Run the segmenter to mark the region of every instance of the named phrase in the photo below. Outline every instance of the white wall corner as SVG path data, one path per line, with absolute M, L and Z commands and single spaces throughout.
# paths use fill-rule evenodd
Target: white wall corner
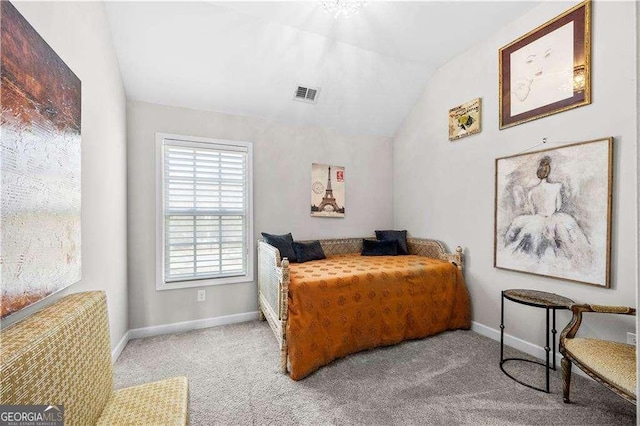
M 112 362 L 115 364 L 120 355 L 128 342 L 130 338 L 130 331 L 126 331 L 123 336 L 116 346 L 113 348 L 112 353 Z

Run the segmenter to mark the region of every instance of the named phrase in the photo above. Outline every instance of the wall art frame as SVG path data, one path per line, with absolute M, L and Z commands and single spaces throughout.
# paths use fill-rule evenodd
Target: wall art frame
M 614 138 L 609 137 L 495 159 L 494 250 L 494 267 L 597 286 L 605 288 L 610 288 L 613 172 Z
M 2 268 L 0 287 L 1 318 L 7 317 L 79 281 L 82 276 L 81 209 L 81 81 L 67 65 L 9 1 L 1 1 L 0 25 L 1 50 L 0 71 L 0 89 L 2 100 L 2 118 L 0 122 L 0 200 L 0 248 Z
M 587 0 L 577 5 L 505 46 L 499 50 L 499 128 L 503 129 L 586 105 L 591 104 L 591 28 L 592 10 L 591 1 Z
M 449 141 L 454 141 L 481 132 L 482 106 L 481 98 L 477 98 L 457 106 L 449 110 Z
M 341 166 L 313 163 L 311 173 L 311 217 L 345 218 L 345 168 Z

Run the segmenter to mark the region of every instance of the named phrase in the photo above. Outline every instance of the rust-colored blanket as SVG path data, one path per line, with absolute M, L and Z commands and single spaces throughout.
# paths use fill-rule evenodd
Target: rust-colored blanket
M 470 327 L 470 305 L 467 289 L 461 273 L 452 263 L 419 256 L 386 256 L 364 257 L 354 253 L 300 264 L 290 264 L 289 315 L 287 330 L 291 379 L 298 380 L 336 359 L 362 350 L 393 344 L 409 339 L 423 338 L 443 331 Z

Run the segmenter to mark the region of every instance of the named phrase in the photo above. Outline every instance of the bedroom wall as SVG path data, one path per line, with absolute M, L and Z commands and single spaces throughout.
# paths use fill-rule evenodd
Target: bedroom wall
M 451 247 L 458 245 L 465 247 L 467 283 L 472 297 L 474 321 L 497 330 L 500 322 L 500 291 L 509 288 L 528 288 L 556 292 L 580 302 L 621 305 L 635 305 L 636 297 L 638 253 L 637 202 L 638 85 L 636 6 L 634 2 L 597 2 L 593 3 L 592 104 L 504 130 L 498 130 L 498 49 L 576 4 L 549 2 L 539 6 L 439 69 L 431 78 L 419 100 L 394 139 L 394 227 L 408 229 L 414 236 L 439 238 Z M 611 290 L 493 268 L 494 184 L 494 158 L 520 153 L 540 143 L 544 136 L 551 142 L 585 141 L 608 136 L 615 136 L 612 274 Z M 447 141 L 447 116 L 449 108 L 477 97 L 483 97 L 482 133 L 454 142 Z M 506 332 L 535 345 L 544 346 L 544 311 L 506 302 Z M 627 331 L 633 331 L 636 322 L 631 318 L 588 316 L 581 330 L 584 334 L 625 341 Z M 558 315 L 559 331 L 569 321 L 569 313 L 560 311 Z
M 3 326 L 9 325 L 71 293 L 90 290 L 105 290 L 107 294 L 112 347 L 116 346 L 128 329 L 126 231 L 126 99 L 117 61 L 112 43 L 103 3 L 97 2 L 13 2 L 17 9 L 82 81 L 82 195 L 82 280 L 49 298 L 17 313 L 2 321 Z
M 636 210 L 637 224 L 637 246 L 639 256 L 640 254 L 640 184 L 637 187 L 637 206 Z M 640 40 L 640 4 L 636 3 L 636 40 Z M 638 302 L 640 302 L 640 291 L 638 291 L 638 283 L 640 280 L 640 261 L 636 266 L 636 306 L 638 306 Z M 640 42 L 636 42 L 636 73 L 640 75 Z M 640 183 L 640 170 L 637 165 L 640 165 L 640 149 L 637 148 L 637 161 L 636 165 L 637 181 Z M 637 98 L 637 111 L 640 112 L 640 83 L 636 83 Z M 637 141 L 640 145 L 640 120 L 637 120 Z M 640 327 L 640 317 L 636 316 L 636 335 Z M 640 358 L 636 358 L 636 371 L 640 371 Z M 640 381 L 637 385 L 636 395 L 640 393 Z
M 391 137 L 349 136 L 324 128 L 287 126 L 263 119 L 129 101 L 127 109 L 128 142 L 129 294 L 129 325 L 131 329 L 257 311 L 257 290 L 255 282 L 204 287 L 207 291 L 206 302 L 196 302 L 197 288 L 155 291 L 155 221 L 148 218 L 155 218 L 155 132 L 254 142 L 254 240 L 260 237 L 260 232 L 279 233 L 292 232 L 295 239 L 365 236 L 372 235 L 375 229 L 386 228 L 392 225 L 392 154 Z M 310 193 L 310 170 L 312 162 L 345 165 L 346 201 L 347 212 L 345 219 L 325 218 L 312 218 L 309 213 Z

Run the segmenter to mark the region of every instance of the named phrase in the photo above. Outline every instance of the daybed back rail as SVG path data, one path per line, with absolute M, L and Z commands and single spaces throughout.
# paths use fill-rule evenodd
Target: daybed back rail
M 463 268 L 463 252 L 462 247 L 458 246 L 455 253 L 448 253 L 441 242 L 436 240 L 415 238 L 408 238 L 407 241 L 409 254 L 416 255 L 438 259 L 445 260 L 454 263 L 461 271 Z
M 448 253 L 441 242 L 435 240 L 415 238 L 407 238 L 409 254 L 422 256 L 449 261 L 456 264 L 461 270 L 463 265 L 462 248 L 458 246 L 455 253 Z M 359 253 L 362 251 L 362 238 L 343 238 L 341 239 L 329 239 L 319 240 L 324 252 L 328 256 L 344 254 Z M 375 237 L 368 237 L 374 240 Z
M 324 253 L 328 256 L 344 254 L 359 253 L 362 251 L 362 238 L 344 238 L 342 239 L 328 239 L 320 240 L 320 243 L 323 249 Z

